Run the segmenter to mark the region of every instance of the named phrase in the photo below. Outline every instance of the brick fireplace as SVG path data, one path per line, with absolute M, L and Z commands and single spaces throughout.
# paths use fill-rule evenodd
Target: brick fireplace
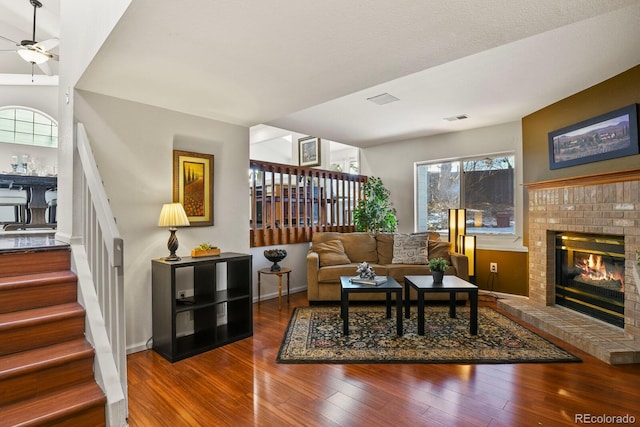
M 640 280 L 637 267 L 636 251 L 640 250 L 640 169 L 561 180 L 543 182 L 527 185 L 528 196 L 529 232 L 528 244 L 529 256 L 529 300 L 510 300 L 499 302 L 499 306 L 528 322 L 611 364 L 626 363 L 640 363 L 640 298 L 638 288 Z M 616 327 L 563 307 L 555 306 L 556 238 L 557 232 L 571 232 L 623 236 L 625 257 L 624 292 L 624 328 Z

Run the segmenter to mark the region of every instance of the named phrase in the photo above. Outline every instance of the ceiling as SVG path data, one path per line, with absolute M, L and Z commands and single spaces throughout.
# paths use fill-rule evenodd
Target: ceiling
M 626 70 L 640 63 L 640 0 L 507 0 L 477 1 L 465 0 L 427 1 L 405 0 L 275 0 L 261 1 L 191 0 L 184 2 L 149 0 L 134 0 L 81 79 L 78 88 L 245 126 L 265 124 L 361 147 L 404 139 L 474 128 L 513 121 Z M 26 0 L 0 0 L 0 35 L 18 39 L 29 33 L 32 9 Z M 7 54 L 1 54 L 0 72 L 31 72 L 27 63 L 5 64 Z M 42 0 L 44 5 L 38 12 L 38 24 L 46 25 L 45 10 L 58 10 L 59 0 Z M 366 98 L 389 92 L 400 101 L 378 106 Z M 38 39 L 58 35 L 58 28 L 37 29 Z M 465 114 L 469 119 L 448 122 L 443 118 Z M 55 17 L 46 24 L 55 27 Z
M 18 42 L 31 39 L 33 30 L 33 7 L 28 0 L 0 0 L 0 35 Z M 23 60 L 19 55 L 11 50 L 15 50 L 16 46 L 5 40 L 0 39 L 0 85 L 10 79 L 7 75 L 11 75 L 11 81 L 30 81 L 32 69 L 31 65 Z M 60 21 L 59 16 L 60 0 L 40 0 L 42 7 L 37 9 L 36 20 L 36 41 L 41 41 L 55 37 L 60 38 Z M 58 62 L 49 60 L 48 63 L 54 75 L 58 73 Z M 35 76 L 48 77 L 35 65 L 33 72 Z M 56 80 L 44 78 L 39 81 L 45 81 Z M 52 50 L 53 53 L 58 53 L 58 48 Z M 19 75 L 26 78 L 19 80 Z

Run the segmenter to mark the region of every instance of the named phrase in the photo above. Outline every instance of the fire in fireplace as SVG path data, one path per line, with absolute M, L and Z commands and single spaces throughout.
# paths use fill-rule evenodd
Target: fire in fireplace
M 622 236 L 599 235 L 576 233 L 557 233 L 556 238 L 556 304 L 570 308 L 619 327 L 624 327 L 624 287 L 625 265 L 624 240 Z
M 611 262 L 607 262 L 607 258 L 600 255 L 588 254 L 579 252 L 574 254 L 576 258 L 575 263 L 575 270 L 576 274 L 574 281 L 624 292 L 624 261 L 621 263 Z

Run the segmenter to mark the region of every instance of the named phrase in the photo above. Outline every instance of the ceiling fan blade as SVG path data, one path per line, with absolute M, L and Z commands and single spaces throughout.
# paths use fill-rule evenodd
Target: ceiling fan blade
M 19 43 L 13 40 L 3 36 L 0 36 L 0 39 L 2 39 L 12 43 L 16 45 L 19 45 Z
M 15 53 L 16 51 L 16 49 L 0 49 L 0 52 L 11 52 Z
M 42 51 L 48 51 L 58 46 L 60 42 L 61 41 L 57 38 L 49 38 L 51 39 L 44 40 L 35 44 L 34 47 L 41 50 Z
M 53 75 L 53 73 L 47 62 L 43 62 L 45 63 L 36 64 L 45 74 L 49 76 Z

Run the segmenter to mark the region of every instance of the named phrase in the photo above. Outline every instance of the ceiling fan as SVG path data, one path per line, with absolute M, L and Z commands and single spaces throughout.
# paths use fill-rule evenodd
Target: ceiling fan
M 42 7 L 42 3 L 37 0 L 29 0 L 34 9 L 33 16 L 33 31 L 31 40 L 24 40 L 17 42 L 9 38 L 0 35 L 0 38 L 14 44 L 19 48 L 8 50 L 0 50 L 0 52 L 4 51 L 17 52 L 22 59 L 32 64 L 32 75 L 33 73 L 33 66 L 37 65 L 44 73 L 50 76 L 53 74 L 47 62 L 51 59 L 57 61 L 59 60 L 59 56 L 49 51 L 59 45 L 59 38 L 51 38 L 40 42 L 36 42 L 36 13 L 38 8 Z

